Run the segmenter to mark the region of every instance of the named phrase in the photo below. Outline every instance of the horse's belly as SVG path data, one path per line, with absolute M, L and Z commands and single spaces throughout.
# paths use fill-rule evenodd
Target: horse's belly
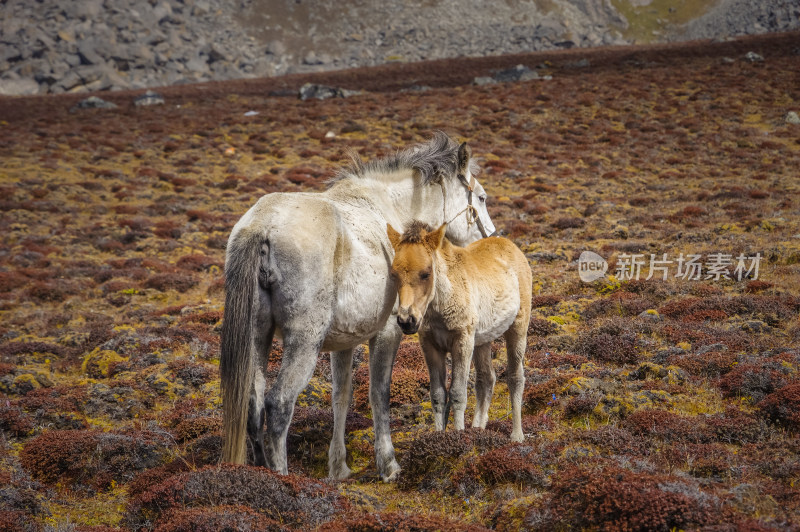
M 514 316 L 502 321 L 493 323 L 492 326 L 486 329 L 476 332 L 475 339 L 475 346 L 482 345 L 494 341 L 504 334 L 510 327 L 514 320 Z
M 394 293 L 385 272 L 365 264 L 357 275 L 340 283 L 337 293 L 331 326 L 323 344 L 323 350 L 339 350 L 348 348 L 375 336 L 383 327 L 391 312 L 394 301 Z
M 476 328 L 475 341 L 475 345 L 482 345 L 498 338 L 504 334 L 511 326 L 519 313 L 520 305 L 519 296 L 500 300 L 496 300 L 482 309 L 478 318 L 478 325 Z

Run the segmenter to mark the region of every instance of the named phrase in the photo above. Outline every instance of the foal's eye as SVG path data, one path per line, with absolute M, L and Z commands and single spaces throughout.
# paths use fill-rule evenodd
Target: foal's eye
M 421 272 L 420 275 L 420 279 L 424 281 L 429 279 L 430 277 L 430 273 L 428 272 Z

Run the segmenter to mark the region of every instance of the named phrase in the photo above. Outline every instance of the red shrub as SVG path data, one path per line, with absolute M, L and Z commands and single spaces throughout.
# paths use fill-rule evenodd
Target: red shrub
M 206 271 L 215 265 L 221 269 L 223 265 L 221 261 L 203 254 L 191 254 L 193 255 L 182 256 L 177 262 L 177 266 L 182 269 L 193 271 Z
M 800 428 L 800 382 L 794 382 L 766 396 L 758 405 L 759 411 L 763 416 L 772 421 L 796 431 Z
M 692 528 L 711 521 L 714 513 L 700 490 L 676 477 L 634 472 L 612 465 L 598 470 L 587 467 L 568 467 L 557 475 L 553 483 L 550 508 L 556 525 L 579 529 L 587 528 L 605 530 L 650 531 Z
M 738 365 L 738 356 L 732 351 L 715 350 L 699 354 L 672 355 L 668 359 L 669 364 L 675 365 L 684 369 L 693 375 L 711 378 L 717 378 L 733 370 Z
M 155 235 L 165 239 L 179 239 L 182 233 L 181 224 L 174 220 L 168 219 L 156 222 L 155 227 L 153 231 Z
M 253 532 L 282 532 L 287 529 L 280 521 L 267 517 L 244 505 L 235 505 L 233 506 L 217 506 L 196 508 L 174 509 L 167 512 L 155 523 L 154 532 L 206 532 L 247 530 Z
M 696 442 L 704 441 L 708 436 L 703 429 L 703 425 L 697 419 L 685 417 L 669 411 L 653 409 L 643 409 L 633 413 L 624 421 L 624 425 L 633 435 L 653 437 L 665 441 Z
M 725 397 L 744 397 L 756 403 L 782 386 L 786 380 L 786 376 L 781 372 L 783 368 L 779 362 L 769 363 L 765 361 L 760 364 L 742 364 L 737 367 L 722 377 L 719 382 L 719 386 Z
M 658 460 L 665 462 L 671 468 L 676 468 L 686 470 L 692 475 L 698 477 L 724 477 L 734 464 L 733 456 L 726 447 L 718 443 L 673 443 L 662 449 L 658 456 Z
M 458 490 L 456 470 L 464 466 L 467 458 L 490 449 L 500 447 L 508 442 L 507 438 L 499 434 L 486 430 L 469 428 L 463 431 L 446 431 L 424 432 L 414 438 L 403 457 L 401 475 L 398 486 L 402 489 L 411 489 L 428 490 L 434 488 L 453 492 Z
M 556 401 L 555 396 L 560 390 L 565 380 L 562 376 L 561 378 L 553 378 L 537 383 L 526 384 L 523 394 L 523 402 L 525 407 L 535 410 L 541 409 L 549 405 L 553 405 Z
M 534 317 L 529 321 L 528 334 L 533 336 L 546 337 L 559 331 L 558 325 L 548 320 Z
M 561 368 L 563 366 L 570 366 L 574 368 L 578 368 L 589 360 L 585 357 L 577 354 L 570 353 L 554 352 L 539 350 L 527 356 L 527 365 L 531 367 L 545 369 Z
M 3 407 L 0 411 L 0 430 L 17 437 L 23 437 L 29 435 L 34 428 L 34 424 L 32 419 L 18 408 L 10 407 Z
M 164 273 L 151 276 L 145 283 L 145 287 L 154 289 L 161 291 L 175 290 L 179 292 L 185 292 L 195 286 L 198 281 L 194 276 L 180 273 Z
M 744 291 L 747 293 L 756 293 L 773 287 L 774 285 L 768 282 L 757 280 L 752 280 L 747 283 Z
M 550 307 L 559 304 L 563 299 L 563 297 L 558 295 L 552 294 L 548 294 L 544 295 L 537 295 L 532 298 L 532 308 Z
M 322 532 L 417 532 L 428 531 L 451 532 L 481 532 L 488 530 L 483 527 L 458 521 L 453 521 L 433 515 L 427 515 L 396 513 L 357 513 L 353 512 L 328 523 L 323 524 L 317 531 Z
M 477 458 L 474 468 L 483 482 L 489 485 L 511 483 L 537 487 L 543 487 L 547 484 L 545 475 L 539 463 L 538 456 L 534 449 L 530 446 L 518 443 L 514 443 L 490 450 Z
M 47 482 L 59 480 L 91 485 L 100 488 L 106 488 L 112 480 L 127 481 L 137 471 L 158 465 L 164 458 L 168 445 L 161 436 L 143 432 L 130 435 L 119 433 L 107 433 L 96 431 L 64 430 L 54 430 L 46 432 L 27 442 L 20 453 L 20 461 L 25 469 L 35 478 Z
M 590 359 L 608 363 L 621 364 L 635 363 L 639 361 L 640 355 L 636 345 L 636 335 L 612 324 L 606 327 L 601 326 L 581 334 L 576 342 L 576 351 Z
M 195 508 L 212 508 L 222 506 L 245 506 L 267 518 L 277 520 L 286 525 L 315 527 L 331 519 L 336 513 L 348 510 L 349 506 L 333 487 L 311 479 L 294 475 L 282 475 L 265 468 L 236 465 L 218 465 L 178 474 L 168 478 L 133 497 L 128 505 L 127 524 L 136 530 L 149 522 L 168 523 L 171 512 L 180 512 Z
M 578 228 L 585 226 L 585 221 L 583 219 L 574 217 L 561 217 L 551 223 L 551 226 L 557 229 Z

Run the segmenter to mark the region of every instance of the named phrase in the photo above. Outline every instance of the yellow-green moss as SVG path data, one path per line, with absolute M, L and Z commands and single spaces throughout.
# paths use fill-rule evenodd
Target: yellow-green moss
M 122 362 L 128 360 L 112 350 L 104 350 L 97 348 L 83 358 L 82 371 L 87 375 L 93 378 L 98 379 L 108 377 L 109 367 L 112 363 Z

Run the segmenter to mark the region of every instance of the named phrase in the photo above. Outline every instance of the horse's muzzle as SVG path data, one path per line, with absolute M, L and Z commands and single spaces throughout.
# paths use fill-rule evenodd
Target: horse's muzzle
M 397 320 L 398 324 L 404 334 L 410 335 L 416 333 L 419 327 L 419 322 L 413 315 L 409 315 L 406 317 L 397 316 Z

